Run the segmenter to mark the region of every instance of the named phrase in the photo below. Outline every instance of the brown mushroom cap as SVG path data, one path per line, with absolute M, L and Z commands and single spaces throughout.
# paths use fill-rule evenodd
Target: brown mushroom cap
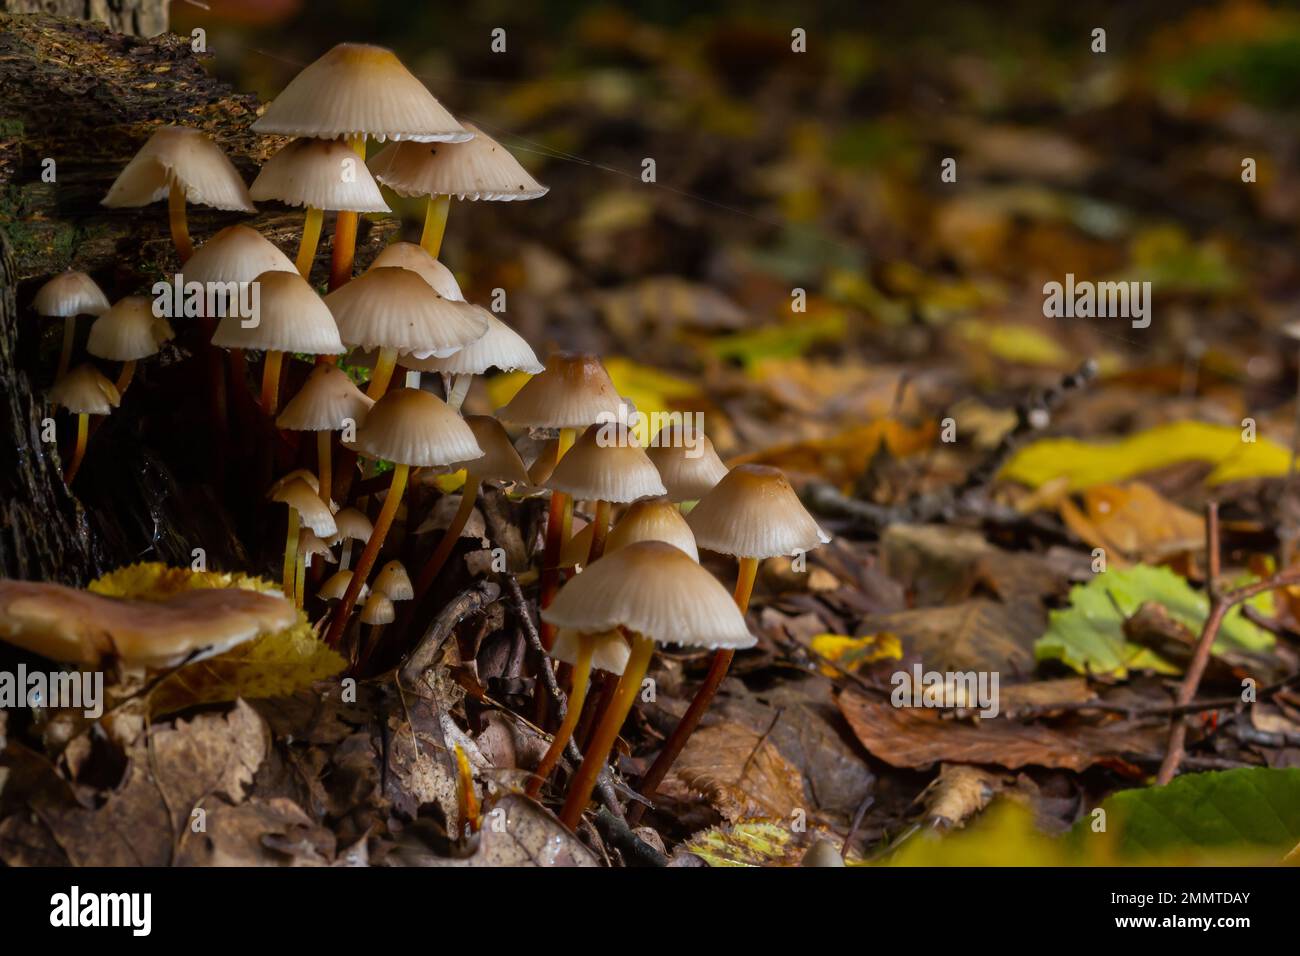
M 401 241 L 391 243 L 376 256 L 368 270 L 389 267 L 403 268 L 417 273 L 442 297 L 449 300 L 463 302 L 465 298 L 452 272 L 419 244 Z
M 414 592 L 411 580 L 405 567 L 400 561 L 392 560 L 384 565 L 376 576 L 372 584 L 372 590 L 377 593 L 381 593 L 394 602 L 414 599 Z
M 337 355 L 346 352 L 333 316 L 325 303 L 308 282 L 296 272 L 273 271 L 264 273 L 255 280 L 260 288 L 260 304 L 257 325 L 245 328 L 246 317 L 234 314 L 221 318 L 211 344 L 224 348 L 308 353 L 315 355 Z
M 331 431 L 344 428 L 348 420 L 360 423 L 375 402 L 358 389 L 346 372 L 333 364 L 318 364 L 313 369 L 301 388 L 287 404 L 276 419 L 277 428 L 295 431 Z
M 487 331 L 481 338 L 445 358 L 434 356 L 420 360 L 407 356 L 402 359 L 403 366 L 419 371 L 456 375 L 481 375 L 494 368 L 503 371 L 522 371 L 532 374 L 540 373 L 544 368 L 525 339 L 487 310 L 474 306 L 487 322 Z
M 217 145 L 198 129 L 169 126 L 157 129 L 117 177 L 101 204 L 110 208 L 143 206 L 167 197 L 173 181 L 181 185 L 187 202 L 228 211 L 255 212 L 255 207 L 237 170 Z
M 560 629 L 569 628 L 586 633 L 601 633 L 622 628 L 658 642 L 700 647 L 745 649 L 756 643 L 731 595 L 712 575 L 682 551 L 663 541 L 641 541 L 604 555 L 563 586 L 552 604 L 541 612 L 542 619 Z
M 658 471 L 672 501 L 691 501 L 700 499 L 726 475 L 728 469 L 717 454 L 710 439 L 701 433 L 691 437 L 690 448 L 680 429 L 670 425 L 657 432 L 646 451 Z
M 336 545 L 345 540 L 354 540 L 367 541 L 374 531 L 372 522 L 365 514 L 353 507 L 342 508 L 334 517 L 336 522 L 336 534 L 327 540 L 331 546 Z
M 351 446 L 362 455 L 416 467 L 429 467 L 469 461 L 484 456 L 471 429 L 460 416 L 434 395 L 417 389 L 402 388 L 388 391 L 372 408 L 357 430 L 356 441 Z
M 576 499 L 616 502 L 629 502 L 648 497 L 657 497 L 667 494 L 658 473 L 642 448 L 637 444 L 634 432 L 616 421 L 590 425 L 559 462 L 545 483 L 546 487 L 569 494 Z
M 305 68 L 278 95 L 252 127 L 255 132 L 327 139 L 364 135 L 378 140 L 461 141 L 472 137 L 401 62 L 391 50 L 366 44 L 345 43 L 337 45 Z
M 611 417 L 617 419 L 624 404 L 599 359 L 592 354 L 559 352 L 549 356 L 543 371 L 531 378 L 497 414 L 501 420 L 535 428 L 583 428 Z
M 659 540 L 673 545 L 698 562 L 698 552 L 693 532 L 678 508 L 668 499 L 659 498 L 639 501 L 631 505 L 610 531 L 605 547 L 606 554 L 642 540 Z
M 327 601 L 334 601 L 341 600 L 345 593 L 353 575 L 353 569 L 344 569 L 335 573 L 323 583 L 317 593 L 318 598 Z M 369 587 L 363 584 L 358 598 L 365 599 L 369 592 Z
M 108 299 L 91 277 L 84 272 L 68 270 L 54 277 L 41 286 L 33 299 L 33 308 L 37 315 L 44 317 L 60 317 L 65 318 L 83 314 L 98 315 L 110 307 Z
M 49 397 L 51 402 L 75 414 L 108 415 L 120 402 L 120 394 L 114 383 L 105 377 L 92 365 L 84 364 L 67 373 L 50 388 Z
M 395 143 L 385 148 L 369 161 L 375 178 L 402 197 L 452 195 L 460 200 L 513 201 L 539 198 L 548 192 L 548 188 L 538 183 L 509 151 L 472 124 L 466 123 L 465 127 L 474 137 L 463 143 Z
M 760 465 L 744 464 L 733 469 L 691 509 L 687 519 L 700 548 L 740 557 L 764 559 L 809 551 L 830 540 L 807 511 L 784 474 L 778 469 Z
M 360 616 L 361 623 L 372 626 L 389 624 L 395 620 L 396 614 L 393 601 L 387 596 L 377 589 L 374 589 L 366 600 Z
M 268 493 L 270 500 L 286 504 L 297 512 L 303 526 L 323 538 L 328 538 L 337 533 L 337 528 L 333 517 L 329 509 L 321 500 L 318 489 L 314 490 L 306 481 L 295 479 Z
M 617 630 L 598 634 L 586 635 L 587 640 L 594 642 L 591 659 L 592 668 L 616 675 L 622 675 L 630 654 L 630 644 Z M 580 649 L 581 633 L 572 629 L 563 629 L 558 632 L 553 646 L 549 653 L 552 658 L 571 665 L 576 664 Z
M 408 268 L 380 267 L 369 270 L 328 295 L 324 300 L 337 322 L 342 339 L 350 346 L 366 349 L 386 348 L 423 357 L 430 354 L 448 355 L 478 339 L 487 331 L 488 324 L 476 306 L 440 297 L 425 280 Z
M 108 360 L 121 362 L 136 361 L 157 354 L 162 344 L 174 337 L 173 329 L 166 319 L 157 317 L 153 314 L 153 300 L 144 296 L 129 296 L 120 300 L 100 315 L 91 326 L 87 347 L 89 354 Z
M 326 541 L 308 529 L 301 529 L 299 536 L 298 552 L 305 556 L 309 557 L 321 556 L 326 563 L 337 563 L 337 559 L 333 554 Z
M 184 265 L 185 280 L 207 283 L 251 282 L 266 272 L 296 272 L 296 265 L 280 249 L 254 229 L 243 225 L 234 225 L 221 230 L 197 248 L 192 257 Z
M 320 485 L 317 475 L 305 468 L 298 468 L 287 473 L 274 481 L 269 487 L 266 494 L 267 498 L 295 480 L 300 480 L 309 485 L 313 492 L 319 493 Z
M 369 170 L 355 151 L 341 140 L 297 139 L 287 144 L 263 166 L 249 190 L 250 196 L 257 201 L 275 200 L 291 206 L 310 207 L 322 210 L 379 213 L 391 212 Z
M 249 639 L 293 626 L 298 618 L 293 604 L 278 596 L 244 589 L 197 589 L 180 592 L 159 602 L 111 598 L 55 584 L 0 580 L 0 639 L 53 660 L 96 668 L 115 658 L 130 666 L 164 668 L 218 654 Z
M 499 421 L 493 417 L 471 415 L 464 418 L 484 455 L 478 458 L 451 464 L 452 469 L 465 468 L 482 480 L 528 484 L 528 474 L 519 455 Z

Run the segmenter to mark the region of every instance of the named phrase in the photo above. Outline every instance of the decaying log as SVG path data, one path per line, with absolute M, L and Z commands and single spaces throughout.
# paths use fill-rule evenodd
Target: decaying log
M 153 37 L 168 30 L 168 16 L 169 0 L 0 0 L 0 13 L 21 14 L 42 14 L 101 22 L 117 32 L 144 37 Z
M 175 344 L 141 366 L 122 405 L 94 434 L 72 498 L 62 485 L 59 452 L 40 440 L 44 419 L 54 417 L 66 453 L 71 421 L 47 408 L 43 395 L 53 373 L 58 323 L 38 322 L 29 309 L 34 292 L 48 276 L 71 267 L 91 273 L 111 299 L 148 292 L 155 281 L 179 271 L 168 230 L 166 202 L 141 209 L 105 209 L 99 203 L 120 170 L 158 125 L 175 124 L 201 128 L 224 149 L 246 180 L 287 140 L 250 132 L 261 104 L 209 76 L 187 38 L 164 34 L 149 41 L 116 33 L 99 24 L 41 15 L 0 15 L 0 323 L 0 466 L 0 574 L 77 583 L 110 568 L 141 559 L 190 565 L 195 548 L 202 548 L 209 567 L 249 567 L 241 539 L 254 540 L 259 526 L 258 502 L 221 487 L 213 467 L 198 353 L 204 346 L 194 320 L 177 320 Z M 252 218 L 190 206 L 190 228 L 197 244 L 222 227 L 241 221 L 261 231 L 294 258 L 302 212 L 267 208 Z M 397 226 L 363 221 L 356 261 L 366 264 Z M 323 241 L 312 278 L 323 280 L 330 252 Z M 78 348 L 81 361 L 89 322 L 83 319 Z M 234 442 L 249 446 L 257 436 L 235 434 Z

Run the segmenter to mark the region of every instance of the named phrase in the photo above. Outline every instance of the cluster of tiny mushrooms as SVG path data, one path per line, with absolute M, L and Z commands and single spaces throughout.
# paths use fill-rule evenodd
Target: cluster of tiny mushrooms
M 538 582 L 542 645 L 557 665 L 567 700 L 559 725 L 526 790 L 537 797 L 574 734 L 585 706 L 594 716 L 560 816 L 575 828 L 646 676 L 656 643 L 714 650 L 706 679 L 638 787 L 651 798 L 714 697 L 736 651 L 756 643 L 744 619 L 760 560 L 809 552 L 827 540 L 780 471 L 751 464 L 728 469 L 705 436 L 691 445 L 669 427 L 643 447 L 621 421 L 628 407 L 596 356 L 556 352 L 542 365 L 526 341 L 490 312 L 466 302 L 451 271 L 437 260 L 451 200 L 523 200 L 546 192 L 505 149 L 477 128 L 457 121 L 388 49 L 342 43 L 302 70 L 254 123 L 253 131 L 294 137 L 265 164 L 249 189 L 218 146 L 196 128 L 159 127 L 119 175 L 102 203 L 135 208 L 167 197 L 172 238 L 187 282 L 260 284 L 260 321 L 249 329 L 238 314 L 207 320 L 212 346 L 228 350 L 243 375 L 243 352 L 262 353 L 261 408 L 279 429 L 316 433 L 316 472 L 294 470 L 270 484 L 266 497 L 287 506 L 283 583 L 284 598 L 304 604 L 304 568 L 317 558 L 340 565 L 316 594 L 330 608 L 320 622 L 325 642 L 340 649 L 352 638 L 363 662 L 396 615 L 394 601 L 418 609 L 468 523 L 482 483 L 499 482 L 521 496 L 551 492 Z M 79 417 L 76 444 L 65 474 L 71 486 L 86 449 L 88 416 L 109 414 L 123 399 L 138 363 L 156 354 L 174 332 L 145 296 L 127 296 L 113 305 L 87 274 L 69 271 L 47 282 L 34 297 L 35 313 L 64 320 L 66 336 L 50 401 Z M 371 577 L 413 469 L 466 474 L 458 508 L 437 548 L 412 581 L 399 561 L 390 561 Z M 247 225 L 229 226 L 194 250 L 186 221 L 186 203 L 252 213 L 254 199 L 305 208 L 296 263 Z M 394 242 L 357 278 L 352 275 L 358 215 L 389 212 L 379 183 L 405 197 L 427 197 L 421 244 Z M 391 480 L 372 521 L 365 497 L 343 507 L 332 499 L 335 436 L 353 425 L 347 468 L 392 464 Z M 532 375 L 495 417 L 461 415 L 460 407 L 472 378 L 494 369 Z M 43 627 L 23 618 L 14 582 L 0 596 L 1 636 L 50 651 L 34 637 Z M 328 288 L 324 297 L 308 282 L 326 212 L 336 213 Z M 93 358 L 122 364 L 115 382 L 89 362 L 70 369 L 79 315 L 96 316 L 86 349 Z M 285 355 L 317 357 L 302 389 L 280 408 L 279 389 Z M 698 548 L 737 558 L 738 572 L 732 595 L 699 564 Z M 240 606 L 242 636 L 287 624 L 282 613 Z M 549 442 L 529 470 L 502 423 Z M 84 635 L 62 633 L 66 660 L 94 660 Z M 347 353 L 371 370 L 364 394 L 337 362 Z M 591 519 L 579 535 L 572 532 L 575 500 L 592 504 Z M 420 373 L 439 372 L 445 399 L 420 387 Z M 593 670 L 604 674 L 603 695 L 586 700 Z M 356 626 L 371 633 L 348 635 L 356 604 L 364 598 Z M 154 663 L 178 660 L 173 650 L 140 658 Z M 405 387 L 390 387 L 397 367 L 407 370 Z M 213 638 L 198 624 L 190 648 Z M 387 144 L 366 161 L 366 140 Z

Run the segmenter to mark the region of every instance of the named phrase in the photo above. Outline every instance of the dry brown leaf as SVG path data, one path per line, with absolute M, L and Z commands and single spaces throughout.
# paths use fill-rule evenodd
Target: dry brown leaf
M 892 632 L 902 639 L 907 650 L 918 653 L 927 667 L 941 671 L 988 670 L 1010 673 L 1030 673 L 1035 667 L 1033 644 L 1043 633 L 1047 624 L 1046 614 L 1038 601 L 1020 600 L 1004 603 L 979 598 L 947 606 L 917 609 L 870 617 L 858 628 L 864 633 Z
M 807 806 L 801 774 L 766 737 L 740 724 L 728 721 L 695 731 L 678 759 L 672 775 L 684 786 L 703 795 L 725 819 L 734 822 L 757 817 L 788 818 L 796 808 Z
M 1003 786 L 1003 781 L 995 775 L 977 767 L 960 764 L 946 764 L 941 767 L 939 775 L 926 789 L 922 795 L 928 819 L 950 827 L 960 827 L 969 819 L 984 809 Z
M 1083 510 L 1067 497 L 1061 500 L 1058 507 L 1062 520 L 1078 537 L 1091 546 L 1105 549 L 1110 561 L 1121 567 L 1132 561 L 1159 563 L 1175 555 L 1199 550 L 1204 544 L 1204 523 L 1201 517 L 1169 501 L 1148 485 L 1140 482 L 1133 482 L 1126 485 L 1100 485 L 1088 489 L 1082 494 Z

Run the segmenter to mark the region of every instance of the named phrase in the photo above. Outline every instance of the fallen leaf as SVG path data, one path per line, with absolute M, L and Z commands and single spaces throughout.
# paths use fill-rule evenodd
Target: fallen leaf
M 908 649 L 920 655 L 927 668 L 944 671 L 989 670 L 1014 673 L 1030 673 L 1034 668 L 1034 642 L 1041 636 L 1046 620 L 1042 607 L 1035 601 L 1022 600 L 1005 603 L 982 598 L 978 598 L 946 606 L 915 609 L 868 617 L 860 627 L 871 633 L 889 632 L 897 635 Z
M 700 793 L 726 820 L 734 822 L 755 817 L 788 818 L 796 808 L 807 806 L 802 775 L 764 736 L 741 724 L 727 721 L 697 730 L 690 738 L 674 766 L 672 774 L 687 789 Z

